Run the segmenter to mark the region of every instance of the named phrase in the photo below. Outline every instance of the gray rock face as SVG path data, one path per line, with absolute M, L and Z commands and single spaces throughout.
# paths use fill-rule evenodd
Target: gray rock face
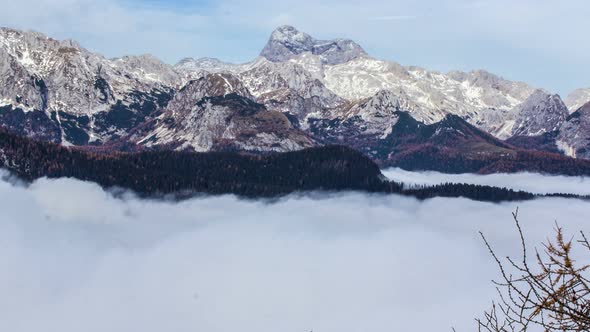
M 299 65 L 291 62 L 281 63 L 272 62 L 265 59 L 259 59 L 251 69 L 241 72 L 239 77 L 258 100 L 272 110 L 279 110 L 297 117 L 305 127 L 305 118 L 310 114 L 315 114 L 329 108 L 334 108 L 347 102 L 336 95 L 326 87 L 320 79 Z
M 173 90 L 182 84 L 183 76 L 154 57 L 149 55 L 128 57 L 110 60 L 86 50 L 74 41 L 58 41 L 39 33 L 2 28 L 0 32 L 0 105 L 9 106 L 5 108 L 6 112 L 24 112 L 23 119 L 36 118 L 35 123 L 45 128 L 57 128 L 58 135 L 50 134 L 51 140 L 58 143 L 79 145 L 104 143 L 122 137 L 129 130 L 146 119 L 169 100 Z M 29 134 L 24 130 L 17 130 L 23 126 L 14 126 L 13 122 L 19 114 L 4 114 L 5 127 L 10 128 L 21 134 Z
M 142 84 L 147 84 L 162 85 L 172 87 L 178 87 L 181 83 L 181 74 L 175 70 L 169 65 L 164 63 L 160 60 L 152 55 L 148 54 L 137 56 L 126 56 L 119 58 L 111 59 L 110 64 L 115 68 L 122 73 L 132 73 L 135 78 L 140 81 L 146 81 Z
M 567 120 L 561 128 L 557 143 L 559 148 L 567 155 L 578 158 L 590 159 L 590 102 L 580 108 L 575 112 L 568 116 Z
M 271 61 L 278 62 L 286 61 L 300 54 L 307 52 L 320 56 L 323 63 L 333 65 L 343 63 L 362 56 L 367 55 L 361 46 L 350 40 L 341 39 L 329 40 L 318 40 L 305 33 L 299 31 L 293 27 L 289 26 L 281 26 L 273 32 L 267 44 L 262 51 L 260 55 Z
M 235 77 L 229 74 L 209 74 L 202 78 L 191 82 L 178 92 L 160 117 L 148 123 L 147 128 L 132 138 L 139 144 L 151 147 L 165 147 L 183 150 L 187 149 L 201 152 L 215 150 L 275 151 L 282 152 L 302 149 L 314 145 L 305 133 L 295 128 L 283 113 L 267 110 L 264 106 L 253 101 L 253 98 L 243 84 Z
M 568 108 L 558 95 L 552 95 L 540 90 L 536 90 L 523 104 L 518 107 L 514 127 L 512 132 L 513 136 L 535 136 L 542 135 L 548 132 L 553 132 L 559 130 L 562 125 L 565 121 L 569 114 Z
M 387 90 L 383 90 L 369 98 L 334 109 L 322 118 L 309 118 L 310 126 L 309 131 L 323 142 L 331 144 L 341 144 L 351 146 L 360 151 L 377 159 L 382 158 L 390 152 L 393 147 L 389 145 L 387 139 L 392 133 L 399 120 L 399 113 L 407 114 L 417 107 L 403 96 Z
M 236 94 L 249 99 L 254 99 L 245 85 L 236 76 L 226 73 L 214 73 L 212 74 L 208 74 L 196 80 L 190 82 L 179 90 L 178 94 L 169 105 L 168 109 L 175 108 L 178 110 L 186 108 L 186 105 L 176 103 L 183 101 L 199 100 L 205 97 L 223 96 L 230 94 Z
M 411 112 L 417 107 L 401 93 L 397 94 L 388 90 L 384 90 L 379 92 L 374 96 L 353 104 L 349 107 L 344 109 L 339 112 L 342 118 L 347 120 L 352 119 L 360 120 L 361 124 L 361 128 L 364 135 L 374 135 L 376 139 L 383 139 L 390 134 L 393 127 L 397 121 L 397 112 Z
M 44 110 L 46 107 L 48 93 L 46 85 L 42 78 L 37 75 L 30 73 L 18 63 L 17 59 L 9 54 L 4 49 L 0 48 L 0 104 L 5 105 L 11 105 L 26 110 Z
M 590 102 L 590 88 L 584 88 L 582 89 L 578 89 L 569 94 L 566 98 L 565 102 L 568 107 L 570 112 L 572 113 L 576 111 L 583 106 L 589 102 Z

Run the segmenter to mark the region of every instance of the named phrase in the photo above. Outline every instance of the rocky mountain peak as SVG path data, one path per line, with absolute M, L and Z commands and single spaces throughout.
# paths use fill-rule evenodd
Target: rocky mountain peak
M 214 150 L 267 151 L 285 152 L 313 146 L 314 142 L 303 132 L 294 128 L 289 120 L 283 113 L 267 110 L 264 106 L 234 92 L 225 95 L 207 96 L 197 100 L 198 96 L 194 94 L 200 87 L 204 86 L 204 80 L 198 80 L 181 90 L 169 104 L 160 118 L 148 124 L 147 131 L 135 138 L 138 144 L 149 146 L 166 146 L 181 150 L 208 151 Z M 218 85 L 220 80 L 230 80 L 230 78 L 215 74 L 205 78 L 213 85 Z M 213 88 L 209 93 L 218 93 L 227 87 L 220 90 Z
M 278 42 L 297 44 L 295 43 L 306 44 L 313 43 L 315 39 L 308 34 L 300 31 L 295 28 L 295 27 L 287 25 L 283 25 L 274 30 L 271 35 L 270 39 L 274 41 L 280 41 Z
M 254 98 L 240 80 L 236 77 L 230 74 L 224 73 L 210 73 L 196 80 L 191 81 L 178 91 L 167 107 L 168 114 L 181 114 L 193 112 L 197 104 L 205 98 L 225 96 L 234 94 L 252 101 Z
M 518 113 L 513 131 L 513 135 L 517 136 L 534 136 L 558 130 L 568 116 L 569 112 L 567 107 L 558 94 L 550 94 L 542 90 L 536 90 L 527 100 L 518 107 Z
M 184 98 L 189 97 L 194 101 L 198 101 L 205 97 L 224 96 L 230 94 L 236 94 L 249 99 L 254 99 L 254 98 L 239 78 L 229 73 L 210 73 L 196 80 L 190 82 L 181 89 L 178 93 L 178 97 Z
M 391 90 L 381 90 L 374 96 L 368 99 L 364 104 L 371 107 L 382 109 L 393 109 L 406 111 L 410 111 L 415 107 L 405 98 L 407 98 L 402 91 L 396 93 Z
M 274 62 L 282 62 L 293 58 L 303 53 L 310 53 L 319 56 L 323 63 L 333 65 L 347 62 L 353 59 L 367 55 L 361 46 L 351 40 L 342 39 L 326 40 L 318 40 L 307 34 L 298 30 L 291 26 L 281 26 L 272 32 L 270 39 L 262 51 L 260 55 Z
M 112 60 L 113 67 L 117 68 L 121 71 L 131 73 L 138 79 L 141 81 L 161 83 L 170 86 L 179 86 L 181 81 L 181 75 L 170 66 L 151 54 L 143 54 L 145 55 L 133 56 L 126 56 Z

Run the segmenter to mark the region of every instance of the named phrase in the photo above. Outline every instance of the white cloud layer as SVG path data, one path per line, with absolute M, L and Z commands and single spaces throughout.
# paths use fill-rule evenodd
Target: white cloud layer
M 586 229 L 590 203 L 577 200 L 547 199 L 523 203 L 491 204 L 459 199 L 435 199 L 423 202 L 396 196 L 372 196 L 353 193 L 326 197 L 290 197 L 274 203 L 240 200 L 230 196 L 193 199 L 179 203 L 135 199 L 128 195 L 123 199 L 115 199 L 96 185 L 68 179 L 53 180 L 41 179 L 28 188 L 0 181 L 0 331 L 22 332 L 45 331 L 77 332 L 243 331 L 327 332 L 368 331 L 448 331 L 452 325 L 459 331 L 475 330 L 473 318 L 488 306 L 496 293 L 489 280 L 497 276 L 495 267 L 477 234 L 478 229 L 484 231 L 502 256 L 517 253 L 518 242 L 509 213 L 520 205 L 522 221 L 531 242 L 546 239 L 556 219 L 571 232 Z
M 433 185 L 447 183 L 463 183 L 501 187 L 517 190 L 521 190 L 537 194 L 549 194 L 558 193 L 584 195 L 590 195 L 590 178 L 586 177 L 559 176 L 541 175 L 534 173 L 527 173 L 509 174 L 503 173 L 497 174 L 481 175 L 468 173 L 464 174 L 450 174 L 431 171 L 423 172 L 412 172 L 397 168 L 390 168 L 382 171 L 389 179 L 404 183 L 408 185 Z

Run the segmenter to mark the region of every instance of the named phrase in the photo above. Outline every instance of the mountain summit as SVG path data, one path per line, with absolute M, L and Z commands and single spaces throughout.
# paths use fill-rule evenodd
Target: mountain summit
M 323 63 L 332 65 L 337 64 L 344 63 L 362 56 L 367 55 L 361 46 L 351 40 L 344 39 L 324 40 L 318 40 L 307 34 L 299 31 L 295 28 L 291 26 L 281 26 L 272 33 L 270 38 L 260 55 L 273 62 L 280 62 L 288 60 L 301 54 L 307 52 L 320 56 Z

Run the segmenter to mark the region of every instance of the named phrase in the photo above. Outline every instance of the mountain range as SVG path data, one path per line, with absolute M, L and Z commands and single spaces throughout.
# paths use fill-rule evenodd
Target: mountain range
M 210 58 L 185 58 L 175 65 L 168 65 L 150 55 L 132 56 L 110 59 L 87 50 L 72 40 L 59 41 L 36 32 L 28 32 L 5 28 L 0 29 L 0 126 L 12 133 L 39 140 L 96 151 L 137 151 L 152 150 L 276 152 L 286 152 L 326 145 L 344 145 L 360 151 L 382 166 L 398 166 L 410 169 L 433 169 L 451 172 L 535 171 L 576 174 L 577 165 L 584 159 L 590 159 L 590 89 L 576 90 L 564 100 L 558 95 L 520 82 L 510 81 L 485 71 L 443 73 L 372 58 L 359 44 L 347 39 L 320 40 L 289 26 L 281 26 L 273 32 L 257 59 L 244 64 L 233 64 Z

